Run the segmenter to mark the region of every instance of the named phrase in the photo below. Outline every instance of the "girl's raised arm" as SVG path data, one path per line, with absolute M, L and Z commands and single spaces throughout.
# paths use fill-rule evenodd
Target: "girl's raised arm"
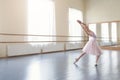
M 90 33 L 91 31 L 86 24 L 81 22 L 82 21 L 78 20 L 77 21 L 81 26 L 83 29 L 87 34 L 88 35 L 92 35 Z

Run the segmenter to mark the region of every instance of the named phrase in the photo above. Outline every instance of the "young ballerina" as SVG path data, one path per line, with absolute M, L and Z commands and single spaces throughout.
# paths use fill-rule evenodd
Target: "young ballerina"
M 90 30 L 87 25 L 78 20 L 77 21 L 81 26 L 88 36 L 89 36 L 89 40 L 86 44 L 82 50 L 82 54 L 77 58 L 75 59 L 74 64 L 79 61 L 80 58 L 86 54 L 92 54 L 96 56 L 96 62 L 95 66 L 97 66 L 97 63 L 99 59 L 101 54 L 102 54 L 101 50 L 98 44 L 97 45 L 96 36 L 93 31 Z

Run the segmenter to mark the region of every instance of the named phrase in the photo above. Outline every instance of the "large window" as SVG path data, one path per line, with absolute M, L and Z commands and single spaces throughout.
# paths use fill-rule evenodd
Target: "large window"
M 89 29 L 92 30 L 96 35 L 96 24 L 89 24 Z
M 102 23 L 101 26 L 101 33 L 102 41 L 107 42 L 109 42 L 109 28 L 108 23 Z
M 69 36 L 82 36 L 82 31 L 80 30 L 82 30 L 80 26 L 77 22 L 78 19 L 82 21 L 83 21 L 83 16 L 81 11 L 76 9 L 70 8 L 69 9 Z M 69 37 L 70 42 L 71 41 L 75 41 L 80 40 L 83 38 L 81 37 Z
M 111 38 L 113 42 L 116 42 L 117 40 L 117 24 L 114 22 L 112 22 L 111 25 Z
M 55 24 L 54 20 L 55 22 L 54 17 L 54 2 L 51 0 L 28 0 L 28 32 L 29 34 L 42 35 L 55 35 L 55 26 L 54 22 Z M 47 37 L 33 36 L 35 37 L 31 36 L 27 39 L 33 41 L 35 40 L 36 42 L 36 40 L 41 41 L 49 41 L 54 39 L 51 37 Z

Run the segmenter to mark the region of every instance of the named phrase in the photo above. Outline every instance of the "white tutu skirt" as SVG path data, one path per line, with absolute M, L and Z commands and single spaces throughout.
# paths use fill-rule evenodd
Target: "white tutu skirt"
M 84 52 L 88 54 L 99 55 L 103 54 L 102 53 L 100 48 L 98 44 L 97 43 L 96 39 L 92 37 L 91 37 L 82 50 Z

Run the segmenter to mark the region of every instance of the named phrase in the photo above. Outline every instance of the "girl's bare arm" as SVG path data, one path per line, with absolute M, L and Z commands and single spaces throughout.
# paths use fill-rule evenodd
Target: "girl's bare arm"
M 88 26 L 80 21 L 78 19 L 77 21 L 81 26 L 83 29 L 87 34 L 87 35 L 91 35 L 90 32 L 92 30 L 89 30 Z

